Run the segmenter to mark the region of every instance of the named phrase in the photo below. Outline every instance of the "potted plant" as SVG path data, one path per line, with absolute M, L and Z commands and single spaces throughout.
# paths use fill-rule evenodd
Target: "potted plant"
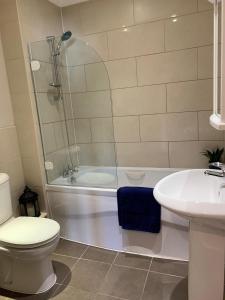
M 206 150 L 202 152 L 202 155 L 208 158 L 209 162 L 209 168 L 214 169 L 220 169 L 222 164 L 222 156 L 224 152 L 224 148 L 218 148 L 218 147 L 214 150 L 210 150 L 206 149 Z

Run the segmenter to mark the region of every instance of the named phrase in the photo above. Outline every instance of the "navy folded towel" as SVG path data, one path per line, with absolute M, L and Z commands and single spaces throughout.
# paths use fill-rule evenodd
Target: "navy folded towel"
M 143 231 L 147 232 L 156 233 L 160 233 L 161 217 L 161 207 L 159 203 L 155 199 L 153 195 L 153 188 L 135 187 L 122 187 L 118 189 L 117 194 L 118 211 L 119 225 L 124 229 Z

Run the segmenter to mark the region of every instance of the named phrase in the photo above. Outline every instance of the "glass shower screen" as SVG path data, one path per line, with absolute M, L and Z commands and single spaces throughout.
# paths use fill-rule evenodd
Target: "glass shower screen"
M 49 184 L 65 185 L 88 186 L 108 188 L 117 187 L 115 144 L 113 128 L 112 107 L 110 84 L 108 73 L 105 65 L 102 59 L 90 45 L 84 41 L 72 37 L 61 44 L 60 41 L 61 37 L 47 37 L 46 40 L 34 42 L 30 44 L 30 54 L 31 66 L 42 140 L 47 180 Z M 60 42 L 60 50 L 58 46 Z

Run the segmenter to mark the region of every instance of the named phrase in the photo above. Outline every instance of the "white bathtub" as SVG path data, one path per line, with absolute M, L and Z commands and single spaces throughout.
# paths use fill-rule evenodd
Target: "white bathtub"
M 188 260 L 188 221 L 167 210 L 162 207 L 162 226 L 160 234 L 154 234 L 142 232 L 124 230 L 118 225 L 117 210 L 116 187 L 125 186 L 139 186 L 154 187 L 157 182 L 162 178 L 174 172 L 178 171 L 177 169 L 135 168 L 115 168 L 85 167 L 81 173 L 83 179 L 77 182 L 72 186 L 68 186 L 68 180 L 61 177 L 55 180 L 52 185 L 47 185 L 47 193 L 51 217 L 60 223 L 61 227 L 61 236 L 67 239 L 74 241 L 104 248 L 143 254 L 152 256 L 184 260 Z M 94 172 L 103 173 L 97 176 L 101 183 L 106 173 L 105 180 L 108 185 L 114 187 L 109 189 L 101 188 L 79 187 L 77 183 L 86 185 L 86 179 L 91 179 Z M 89 174 L 86 178 L 85 179 L 85 174 Z

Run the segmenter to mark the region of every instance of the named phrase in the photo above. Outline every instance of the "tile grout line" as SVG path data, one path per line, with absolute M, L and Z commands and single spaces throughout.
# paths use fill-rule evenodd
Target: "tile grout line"
M 145 289 L 147 282 L 150 271 L 151 265 L 152 267 L 153 258 L 153 256 L 149 265 L 148 271 L 146 277 L 143 288 L 140 298 L 140 300 L 144 299 L 143 298 Z
M 103 279 L 101 284 L 99 288 L 99 290 L 102 288 L 103 284 L 107 278 L 116 260 L 119 255 L 119 252 L 117 252 L 117 255 L 116 253 L 115 257 L 112 262 L 108 270 L 105 275 L 104 279 Z
M 130 25 L 126 25 L 127 28 L 143 25 L 165 21 L 167 21 L 171 19 L 171 17 L 170 16 L 164 17 L 154 18 L 150 20 L 148 20 L 141 22 L 135 22 L 135 23 Z M 182 13 L 177 16 L 178 18 L 194 15 L 196 15 L 212 11 L 214 10 L 210 8 L 211 9 L 207 9 L 201 10 L 201 11 L 197 9 L 191 12 L 186 13 Z M 100 34 L 105 33 L 117 31 L 121 29 L 123 27 L 119 26 L 121 27 L 115 27 L 113 28 L 100 31 L 85 33 L 87 34 L 83 34 L 84 37 Z
M 148 272 L 162 275 L 164 275 L 172 277 L 180 278 L 184 278 L 187 276 L 182 276 L 166 273 L 159 272 L 157 271 L 153 271 L 151 270 Z
M 64 285 L 64 281 L 65 283 L 67 279 L 70 275 L 71 273 L 72 275 L 73 269 L 74 271 L 76 265 L 77 265 L 80 260 L 80 258 L 83 254 L 84 253 L 87 251 L 90 246 L 88 244 L 87 248 L 85 248 L 83 252 L 82 252 L 80 257 L 79 258 L 75 258 L 77 259 L 76 261 L 68 273 L 63 280 L 62 279 L 61 285 L 65 286 L 67 286 L 65 285 Z M 57 291 L 58 291 L 59 287 L 58 287 L 53 294 L 54 297 Z M 63 255 L 66 257 L 71 257 L 69 256 Z M 68 286 L 70 286 L 70 285 L 66 285 Z
M 207 109 L 203 109 L 199 110 L 195 110 L 177 111 L 164 112 L 160 112 L 145 114 L 147 113 L 141 114 L 134 114 L 120 115 L 116 115 L 112 117 L 93 117 L 87 118 L 89 117 L 84 117 L 72 118 L 66 119 L 66 122 L 71 121 L 75 121 L 84 120 L 88 121 L 94 119 L 109 119 L 120 118 L 129 117 L 146 116 L 165 115 L 178 114 L 204 112 L 210 112 L 213 110 Z M 40 124 L 42 125 L 61 123 L 65 123 L 65 120 L 56 120 L 58 121 L 54 121 L 44 122 Z M 97 143 L 99 142 L 94 142 Z M 62 149 L 64 148 L 59 148 Z M 48 152 L 51 153 L 53 152 Z M 1 130 L 1 126 L 0 128 Z M 80 144 L 82 144 L 81 142 Z
M 80 259 L 84 257 L 84 256 L 87 252 L 91 246 L 88 245 L 86 249 L 84 250 L 79 258 Z
M 150 52 L 142 54 L 129 56 L 123 57 L 117 57 L 102 61 L 88 62 L 89 63 L 75 65 L 69 66 L 62 66 L 65 68 L 77 68 L 77 67 L 85 65 L 85 66 L 95 64 L 105 64 L 109 62 L 114 62 L 122 60 L 127 60 L 136 58 L 137 59 L 141 57 L 151 56 L 179 52 L 184 52 L 190 50 L 194 50 L 194 49 L 198 50 L 200 48 L 208 47 L 214 45 L 211 43 L 205 43 L 207 44 L 191 46 L 183 48 L 167 49 L 163 50 L 165 51 L 160 51 Z M 38 60 L 41 62 L 45 64 L 51 65 L 51 63 L 44 61 Z M 65 90 L 64 93 L 70 93 Z

